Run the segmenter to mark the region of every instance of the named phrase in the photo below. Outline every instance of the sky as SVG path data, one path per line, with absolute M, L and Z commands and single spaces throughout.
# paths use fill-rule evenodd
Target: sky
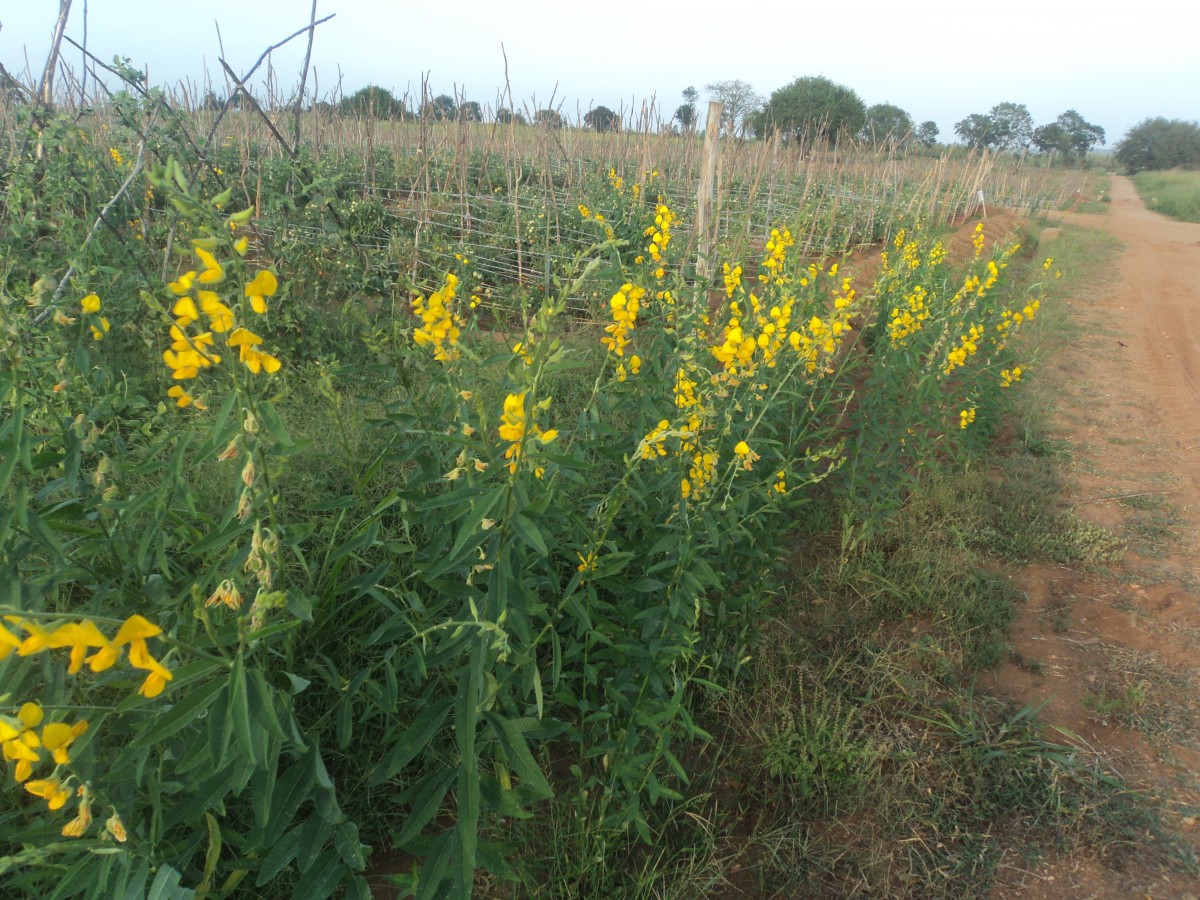
M 335 16 L 317 29 L 311 61 L 319 94 L 348 94 L 370 83 L 419 98 L 423 77 L 432 94 L 448 93 L 495 108 L 507 80 L 516 109 L 553 105 L 574 122 L 596 104 L 629 112 L 653 100 L 668 121 L 690 84 L 706 99 L 705 84 L 734 78 L 750 83 L 762 97 L 800 77 L 820 75 L 853 89 L 867 105 L 892 102 L 918 121 L 934 120 L 944 141 L 954 140 L 954 123 L 1002 102 L 1024 103 L 1039 126 L 1071 108 L 1106 131 L 1110 146 L 1139 121 L 1154 116 L 1200 121 L 1200 56 L 1195 47 L 1195 20 L 1183 21 L 1177 0 L 1144 0 L 1111 17 L 1078 0 L 1009 0 L 1005 3 L 933 0 L 910 4 L 865 0 L 837 7 L 830 3 L 742 4 L 704 0 L 608 0 L 581 4 L 572 0 L 456 0 L 452 3 L 317 0 L 317 16 Z M 240 73 L 252 66 L 264 49 L 308 24 L 313 0 L 209 0 L 200 4 L 141 0 L 74 0 L 67 36 L 87 46 L 100 60 L 126 57 L 158 86 L 213 86 L 219 96 L 225 92 L 220 56 Z M 13 74 L 41 73 L 58 7 L 58 0 L 11 0 L 0 7 L 0 62 Z M 305 46 L 302 36 L 271 55 L 278 94 L 287 99 L 298 84 Z M 81 53 L 65 44 L 64 59 L 78 73 Z

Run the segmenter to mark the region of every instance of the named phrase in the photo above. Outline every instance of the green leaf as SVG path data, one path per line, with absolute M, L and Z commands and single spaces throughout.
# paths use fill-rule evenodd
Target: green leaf
M 311 871 L 304 878 L 300 879 L 292 895 L 293 900 L 324 900 L 330 896 L 348 873 L 348 869 L 342 864 L 336 851 L 330 850 L 322 854 L 315 860 Z
M 295 858 L 300 837 L 301 825 L 289 831 L 280 839 L 274 843 L 262 864 L 256 880 L 256 885 L 262 887 L 272 880 Z
M 272 736 L 280 740 L 285 740 L 286 736 L 279 722 L 274 701 L 274 693 L 260 670 L 255 669 L 251 671 L 248 683 L 250 712 L 252 719 L 268 732 Z
M 525 737 L 514 725 L 512 721 L 495 712 L 484 712 L 484 718 L 492 727 L 507 763 L 521 779 L 538 797 L 547 799 L 553 796 L 553 790 L 532 755 Z
M 480 811 L 480 784 L 476 744 L 479 716 L 479 706 L 484 684 L 484 667 L 486 659 L 486 643 L 477 637 L 473 642 L 471 656 L 464 676 L 460 675 L 459 687 L 455 708 L 455 735 L 459 758 L 456 799 L 458 820 L 456 829 L 461 852 L 455 872 L 455 879 L 466 886 L 472 883 L 476 859 L 476 849 Z
M 394 842 L 397 847 L 404 847 L 417 836 L 439 811 L 444 797 L 457 774 L 457 769 L 451 768 L 427 775 L 404 793 L 405 798 L 412 794 L 410 812 L 404 827 Z
M 549 549 L 541 532 L 537 525 L 527 517 L 518 513 L 513 516 L 510 521 L 516 533 L 521 540 L 542 557 L 549 557 Z
M 332 822 L 320 815 L 311 815 L 301 828 L 300 838 L 297 850 L 298 871 L 302 874 L 306 874 L 316 861 L 321 850 L 328 838 L 333 826 Z
M 310 767 L 305 760 L 291 766 L 280 778 L 275 786 L 268 826 L 263 841 L 264 846 L 271 846 L 277 841 L 291 822 L 297 811 L 311 793 Z
M 165 864 L 160 867 L 154 880 L 146 896 L 146 900 L 175 900 L 194 896 L 194 892 L 180 887 L 182 874 L 169 865 Z
M 253 763 L 258 762 L 257 747 L 251 723 L 243 658 L 239 655 L 235 660 L 231 671 L 228 713 L 233 723 L 233 731 L 243 754 Z
M 197 892 L 203 895 L 208 892 L 220 857 L 222 846 L 222 839 L 219 825 L 216 819 L 211 813 L 206 811 L 205 816 L 209 841 L 205 857 L 205 863 L 202 881 L 196 888 Z
M 368 782 L 369 786 L 377 786 L 393 777 L 412 761 L 429 743 L 440 728 L 453 706 L 453 701 L 447 699 L 426 707 L 402 734 L 387 755 L 372 772 Z
M 466 551 L 474 547 L 485 535 L 481 528 L 481 524 L 505 493 L 507 488 L 501 486 L 479 500 L 461 525 L 453 548 L 439 563 L 431 567 L 426 574 L 426 578 L 434 578 L 457 565 Z
M 181 699 L 167 711 L 153 718 L 129 745 L 136 748 L 149 747 L 170 737 L 190 724 L 208 707 L 221 689 L 228 682 L 224 679 L 216 679 L 184 693 Z
M 223 688 L 220 696 L 215 699 L 211 709 L 208 714 L 208 734 L 209 752 L 211 763 L 214 768 L 219 768 L 224 765 L 228 749 L 232 736 L 232 721 L 228 714 L 229 697 L 227 683 Z
M 260 421 L 275 440 L 284 448 L 293 448 L 295 444 L 288 434 L 282 420 L 272 404 L 268 403 L 259 404 L 258 411 Z
M 357 824 L 352 819 L 340 824 L 335 832 L 334 841 L 338 853 L 347 866 L 356 871 L 361 871 L 365 869 L 366 863 L 362 850 Z
M 420 873 L 417 892 L 414 900 L 432 900 L 439 895 L 439 890 L 442 884 L 450 874 L 450 867 L 457 836 L 455 832 L 445 832 L 435 840 Z

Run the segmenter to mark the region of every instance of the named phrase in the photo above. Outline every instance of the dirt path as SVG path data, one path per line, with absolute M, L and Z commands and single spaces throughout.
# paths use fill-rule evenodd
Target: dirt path
M 1047 737 L 1075 745 L 1163 803 L 1165 821 L 1194 852 L 1200 852 L 1200 538 L 1200 225 L 1178 223 L 1146 210 L 1128 179 L 1114 178 L 1108 215 L 1063 214 L 1062 222 L 1107 230 L 1124 244 L 1112 282 L 1097 272 L 1095 295 L 1078 297 L 1072 304 L 1082 335 L 1076 346 L 1042 365 L 1062 386 L 1055 437 L 1068 449 L 1071 506 L 1084 520 L 1120 534 L 1130 549 L 1119 563 L 1093 567 L 1033 566 L 1017 578 L 1029 598 L 1016 622 L 1012 659 L 997 675 L 994 692 L 1019 704 L 1046 702 L 1041 718 L 1065 731 Z M 1200 898 L 1200 881 L 1167 864 L 1170 851 L 1127 850 L 1100 837 L 1095 857 L 1053 861 L 1028 869 L 1015 860 L 996 897 Z M 1053 232 L 1045 235 L 1042 251 L 1054 256 Z

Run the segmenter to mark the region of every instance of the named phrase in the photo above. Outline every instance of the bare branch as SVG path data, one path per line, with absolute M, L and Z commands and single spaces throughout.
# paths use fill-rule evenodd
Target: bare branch
M 38 94 L 44 107 L 48 109 L 53 108 L 53 81 L 65 29 L 69 16 L 72 0 L 60 0 L 60 7 L 52 38 L 50 50 L 38 90 Z

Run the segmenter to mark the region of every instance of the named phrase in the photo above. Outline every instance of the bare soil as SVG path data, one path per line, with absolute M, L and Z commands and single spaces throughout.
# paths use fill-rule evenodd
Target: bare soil
M 1106 230 L 1124 243 L 1114 272 L 1096 272 L 1088 292 L 1071 301 L 1081 338 L 1043 365 L 1043 376 L 1061 385 L 1054 436 L 1067 450 L 1070 505 L 1084 520 L 1122 535 L 1129 549 L 1119 562 L 1090 568 L 1037 564 L 1013 576 L 1028 598 L 1018 614 L 1010 661 L 995 674 L 992 692 L 1019 705 L 1041 704 L 1048 739 L 1074 746 L 1160 805 L 1163 823 L 1178 836 L 1183 850 L 1200 854 L 1200 407 L 1200 225 L 1175 222 L 1145 209 L 1129 179 L 1113 178 L 1111 209 L 1106 215 L 1060 214 L 1061 222 Z M 1102 839 L 1093 854 L 1034 862 L 1007 859 L 996 898 L 1200 898 L 1200 881 L 1169 859 L 1172 853 L 1108 845 Z M 1053 257 L 1056 228 L 1044 233 L 1041 251 Z

